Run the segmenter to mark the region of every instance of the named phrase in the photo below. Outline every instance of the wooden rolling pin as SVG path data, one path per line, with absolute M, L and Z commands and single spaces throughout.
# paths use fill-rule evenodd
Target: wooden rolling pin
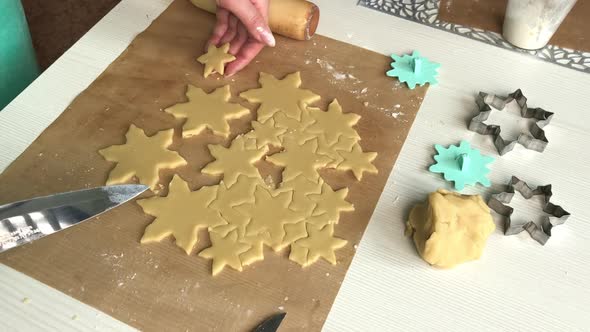
M 297 40 L 308 40 L 314 35 L 319 21 L 319 8 L 314 4 L 308 1 L 302 0 L 271 0 L 269 6 L 269 25 L 271 30 L 275 33 Z M 215 0 L 190 0 L 195 6 L 212 13 L 216 13 L 216 4 Z

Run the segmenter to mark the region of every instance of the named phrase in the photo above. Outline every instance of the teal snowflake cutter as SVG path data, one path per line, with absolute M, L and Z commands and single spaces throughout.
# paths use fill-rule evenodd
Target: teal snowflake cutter
M 462 140 L 459 146 L 451 145 L 447 148 L 437 144 L 434 149 L 439 153 L 433 157 L 437 163 L 430 166 L 429 171 L 436 173 L 443 173 L 445 181 L 454 181 L 455 190 L 463 190 L 466 185 L 474 185 L 478 182 L 487 188 L 491 184 L 486 175 L 490 172 L 488 165 L 496 159 L 482 155 L 479 150 L 471 148 L 469 142 Z
M 390 64 L 393 69 L 386 72 L 386 75 L 392 77 L 397 77 L 400 82 L 406 83 L 409 89 L 414 89 L 418 85 L 422 86 L 427 83 L 431 85 L 436 85 L 438 82 L 436 78 L 438 74 L 438 70 L 440 64 L 430 61 L 426 58 L 422 57 L 418 51 L 414 51 L 411 55 L 405 54 L 401 57 L 392 53 L 391 58 L 395 61 Z

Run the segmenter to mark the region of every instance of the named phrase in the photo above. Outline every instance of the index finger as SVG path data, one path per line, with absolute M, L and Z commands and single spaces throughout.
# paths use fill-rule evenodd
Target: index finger
M 253 60 L 260 51 L 264 48 L 264 44 L 253 40 L 248 40 L 242 47 L 238 54 L 236 55 L 236 59 L 228 64 L 225 70 L 226 76 L 231 76 L 233 75 L 242 69 Z
M 218 8 L 216 14 L 217 21 L 211 36 L 206 46 L 213 45 L 217 46 L 221 39 L 225 34 L 228 28 L 229 12 L 222 8 Z
M 269 46 L 274 47 L 276 43 L 271 31 L 266 20 L 256 6 L 255 6 L 249 1 L 222 0 L 218 0 L 219 6 L 232 12 L 236 16 L 237 16 L 247 29 L 251 36 Z

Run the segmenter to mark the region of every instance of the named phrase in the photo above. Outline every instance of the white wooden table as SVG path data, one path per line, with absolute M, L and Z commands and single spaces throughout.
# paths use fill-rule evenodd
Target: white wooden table
M 322 17 L 318 33 L 385 54 L 402 53 L 416 49 L 429 58 L 442 64 L 440 84 L 429 90 L 324 327 L 325 331 L 414 331 L 437 330 L 470 331 L 476 330 L 563 331 L 590 331 L 590 207 L 587 189 L 590 185 L 590 139 L 590 75 L 572 70 L 374 11 L 356 6 L 356 0 L 316 0 L 321 9 Z M 546 130 L 550 142 L 546 151 L 541 154 L 519 148 L 494 162 L 491 175 L 492 189 L 472 188 L 463 192 L 485 194 L 501 191 L 513 174 L 534 185 L 553 184 L 555 202 L 573 214 L 566 224 L 555 229 L 553 236 L 545 247 L 541 247 L 525 233 L 510 237 L 503 236 L 501 224 L 489 240 L 482 259 L 450 270 L 434 270 L 419 258 L 410 240 L 403 236 L 404 221 L 413 203 L 424 199 L 427 193 L 441 187 L 448 187 L 441 177 L 428 173 L 426 169 L 432 162 L 433 144 L 455 144 L 465 138 L 485 154 L 496 156 L 490 138 L 466 131 L 466 123 L 475 110 L 474 97 L 480 90 L 503 95 L 522 88 L 532 107 L 539 106 L 557 114 Z M 75 96 L 88 86 L 172 0 L 124 0 L 115 8 L 0 114 L 0 171 L 6 167 L 65 109 Z M 124 331 L 132 328 L 51 288 L 0 264 L 0 330 L 16 331 L 55 330 Z

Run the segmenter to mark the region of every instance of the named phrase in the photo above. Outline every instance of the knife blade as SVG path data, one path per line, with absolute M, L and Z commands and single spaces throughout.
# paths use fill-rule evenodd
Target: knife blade
M 286 315 L 285 311 L 282 313 L 276 314 L 267 319 L 255 328 L 253 332 L 276 332 L 280 325 Z
M 75 225 L 85 220 L 98 215 L 122 204 L 137 196 L 149 188 L 147 186 L 131 184 L 132 185 L 115 185 L 62 193 L 15 202 L 0 206 L 0 253 Z

